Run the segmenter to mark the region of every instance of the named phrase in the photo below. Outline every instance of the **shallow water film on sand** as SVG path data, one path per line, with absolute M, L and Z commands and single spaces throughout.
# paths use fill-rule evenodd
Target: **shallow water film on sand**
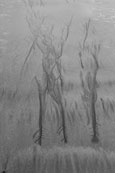
M 114 173 L 115 167 L 115 74 L 115 4 L 114 0 L 38 0 L 0 0 L 0 172 L 5 173 L 61 173 Z

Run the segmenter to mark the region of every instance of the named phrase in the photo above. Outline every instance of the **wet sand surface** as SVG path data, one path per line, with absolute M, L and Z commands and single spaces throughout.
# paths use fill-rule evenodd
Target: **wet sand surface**
M 97 37 L 102 44 L 102 48 L 100 56 L 100 60 L 104 68 L 100 69 L 100 72 L 98 73 L 98 77 L 100 81 L 114 80 L 115 64 L 115 48 L 114 50 L 115 44 L 115 4 L 112 0 L 110 4 L 106 1 L 87 2 L 79 2 L 66 4 L 64 0 L 63 4 L 59 1 L 58 3 L 54 3 L 50 0 L 50 2 L 47 2 L 42 8 L 38 5 L 33 5 L 33 9 L 36 11 L 39 10 L 41 14 L 48 17 L 49 23 L 54 23 L 56 27 L 59 27 L 69 20 L 70 16 L 74 16 L 72 27 L 68 42 L 63 55 L 64 62 L 65 62 L 68 69 L 68 73 L 71 79 L 71 80 L 75 80 L 76 75 L 76 67 L 80 66 L 77 60 L 75 66 L 75 62 L 77 55 L 77 48 L 79 40 L 83 37 L 82 24 L 89 18 L 91 18 L 94 25 L 96 29 Z M 21 0 L 1 0 L 0 3 L 0 52 L 0 66 L 1 78 L 5 77 L 5 81 L 11 78 L 10 82 L 4 82 L 4 85 L 15 86 L 14 81 L 18 79 L 19 72 L 24 61 L 27 52 L 31 44 L 31 34 L 26 21 L 27 10 L 24 4 Z M 33 58 L 33 63 L 31 59 L 29 67 L 30 69 L 28 74 L 31 75 L 27 78 L 31 78 L 39 66 L 38 59 Z M 71 59 L 68 57 L 71 56 Z M 80 77 L 78 76 L 76 79 Z
M 32 136 L 38 126 L 39 103 L 38 96 L 37 84 L 31 80 L 35 74 L 39 77 L 41 68 L 39 60 L 41 57 L 37 51 L 32 54 L 26 64 L 21 85 L 19 82 L 19 74 L 24 61 L 32 42 L 32 35 L 27 24 L 26 17 L 28 14 L 24 5 L 21 0 L 1 0 L 0 3 L 0 109 L 1 135 L 0 137 L 4 143 L 3 139 L 10 141 L 12 145 L 21 148 L 28 147 L 31 143 L 33 145 Z M 70 16 L 74 16 L 68 41 L 65 46 L 62 58 L 63 64 L 66 69 L 65 79 L 74 83 L 80 84 L 80 67 L 78 57 L 78 43 L 83 37 L 83 25 L 90 17 L 92 22 L 91 23 L 94 27 L 94 33 L 96 33 L 96 39 L 103 44 L 102 45 L 99 59 L 101 68 L 100 68 L 96 79 L 102 83 L 102 84 L 98 90 L 98 103 L 99 109 L 97 112 L 101 122 L 101 135 L 104 136 L 102 139 L 103 146 L 106 146 L 110 148 L 115 148 L 115 117 L 113 111 L 110 116 L 112 117 L 111 123 L 103 118 L 106 115 L 103 115 L 102 108 L 100 101 L 100 96 L 107 102 L 111 101 L 115 104 L 115 84 L 110 86 L 105 84 L 109 81 L 115 81 L 115 10 L 115 3 L 111 0 L 111 4 L 107 1 L 85 2 L 74 2 L 66 4 L 66 2 L 62 3 L 55 3 L 52 2 L 48 3 L 42 7 L 34 5 L 32 10 L 39 11 L 41 15 L 46 15 L 49 23 L 50 24 L 54 23 L 57 30 L 70 19 Z M 65 94 L 67 98 L 67 103 L 70 107 L 76 99 L 82 115 L 83 106 L 79 100 L 81 97 L 80 87 L 76 87 L 75 90 L 70 91 Z M 76 121 L 78 126 L 75 130 L 74 136 L 69 135 L 79 143 L 79 141 L 76 137 L 76 132 L 83 143 L 90 139 L 90 134 L 87 140 L 87 132 L 85 125 Z M 12 97 L 17 86 L 18 83 L 22 90 L 17 97 Z M 51 126 L 50 120 L 50 116 L 46 118 L 48 123 L 46 129 L 52 132 L 55 127 Z M 77 129 L 81 128 L 81 132 Z M 82 141 L 81 136 L 83 137 L 83 141 Z

